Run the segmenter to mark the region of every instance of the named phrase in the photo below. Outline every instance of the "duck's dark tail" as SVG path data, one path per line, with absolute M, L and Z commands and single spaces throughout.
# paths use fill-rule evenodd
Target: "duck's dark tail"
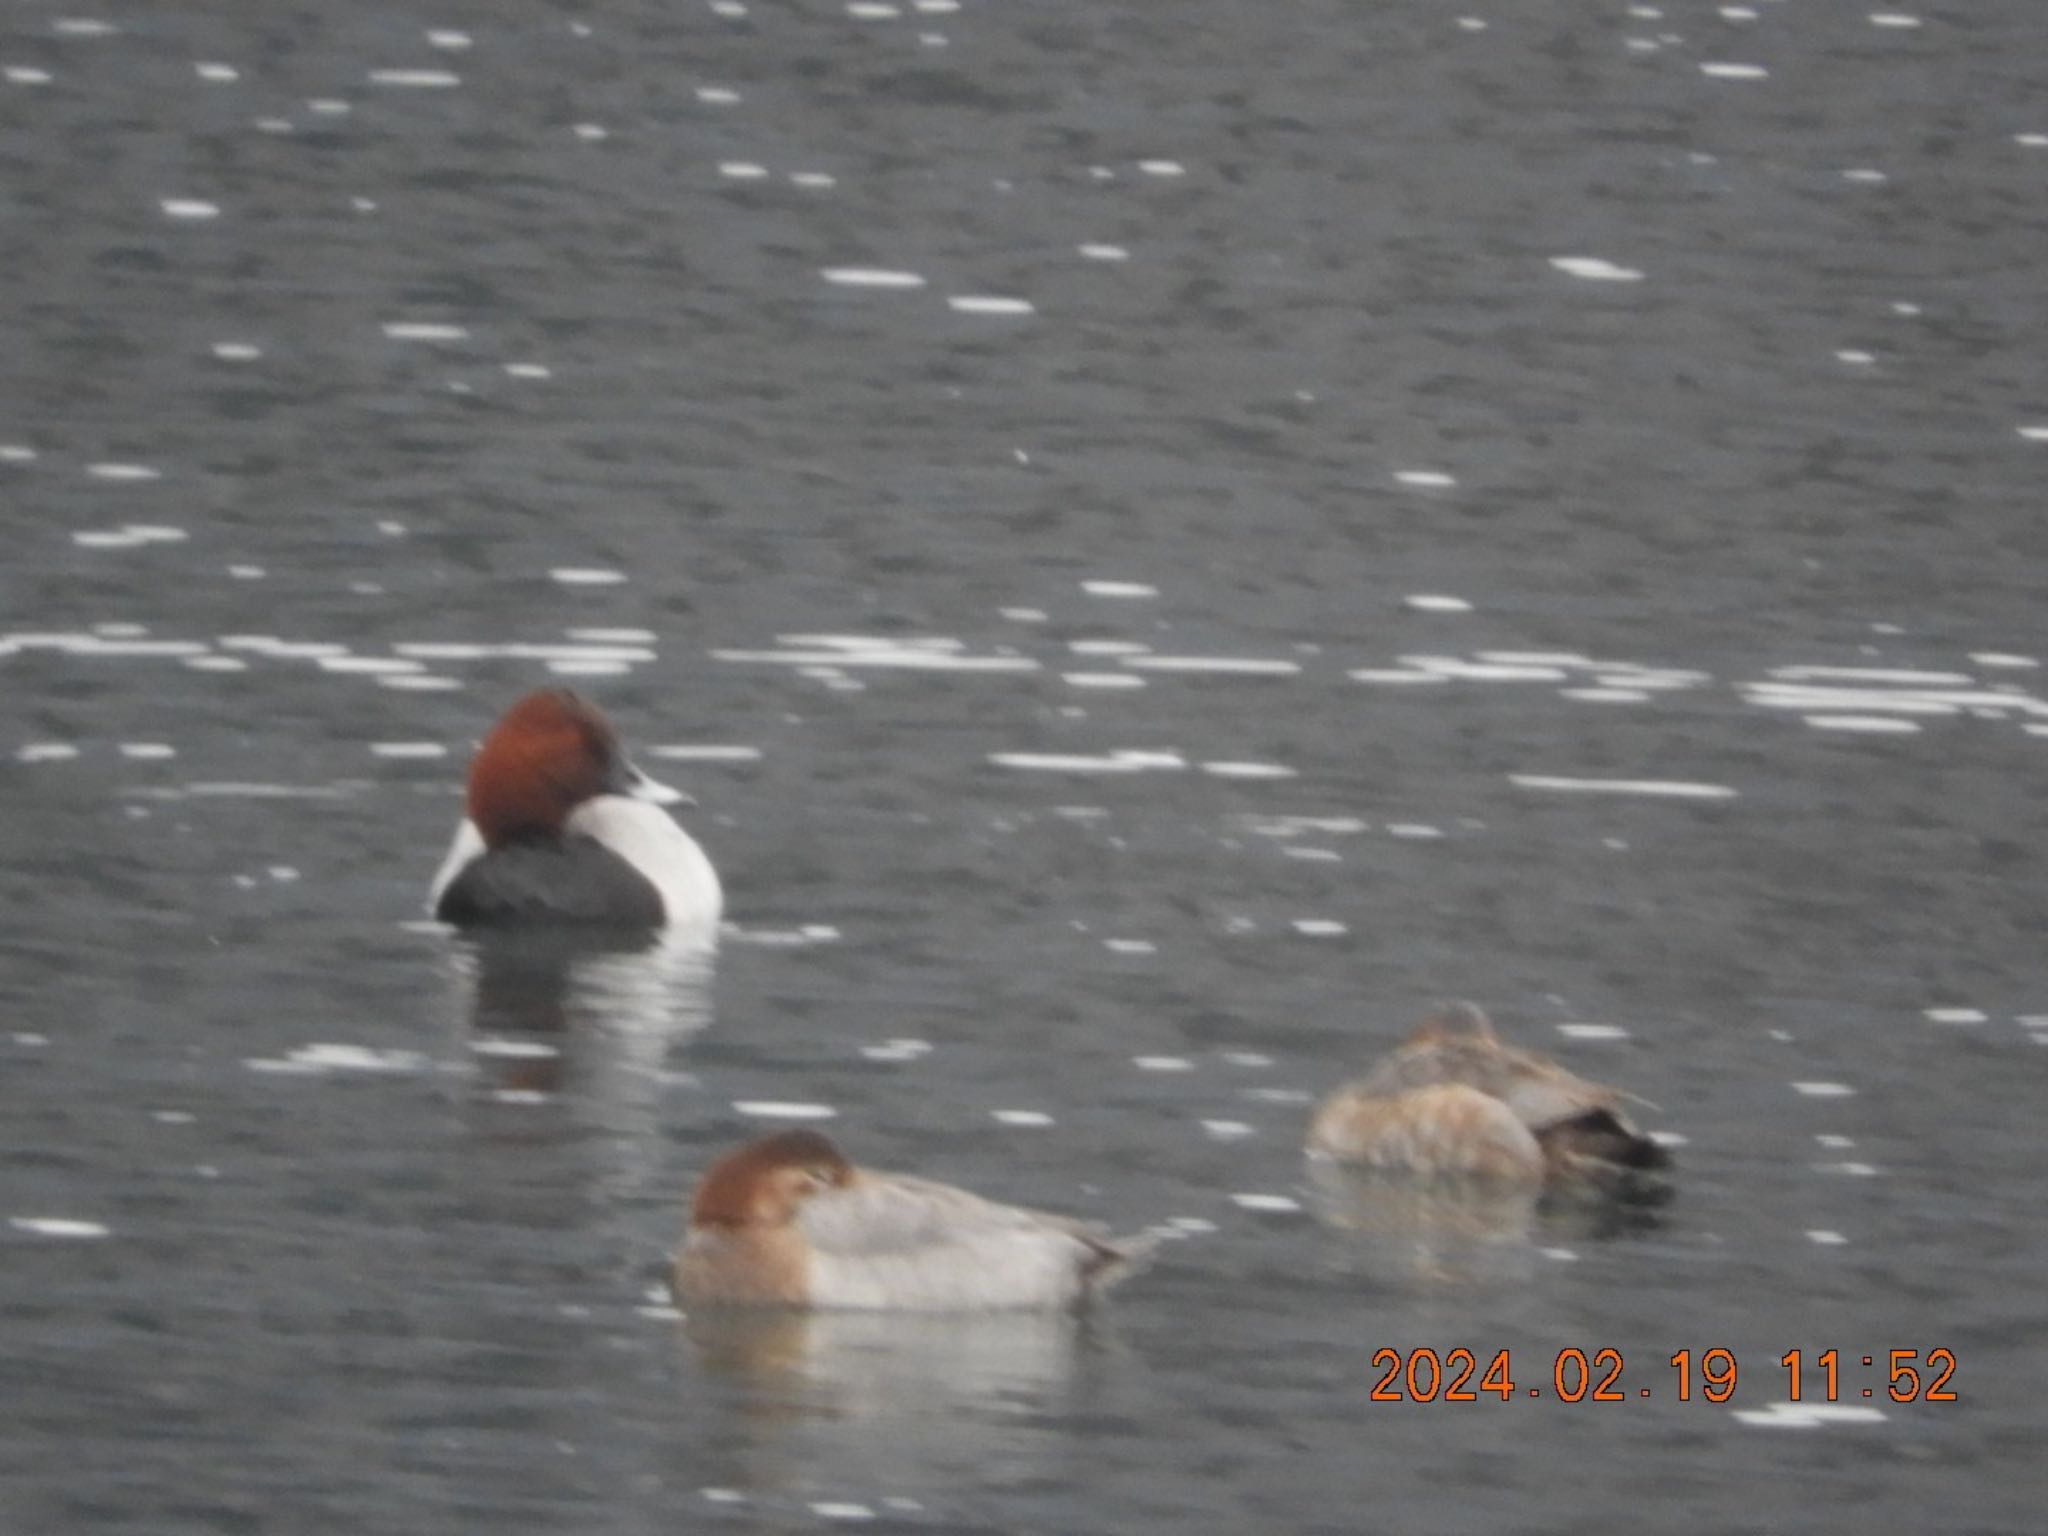
M 1546 1159 L 1560 1180 L 1581 1181 L 1619 1193 L 1645 1194 L 1668 1190 L 1668 1175 L 1674 1161 L 1666 1148 L 1628 1122 L 1616 1109 L 1600 1106 L 1543 1128 L 1536 1134 Z
M 1112 1236 L 1093 1226 L 1079 1226 L 1074 1232 L 1090 1249 L 1082 1265 L 1082 1301 L 1116 1286 L 1148 1265 L 1164 1241 L 1175 1234 L 1165 1229 L 1151 1229 L 1137 1234 Z

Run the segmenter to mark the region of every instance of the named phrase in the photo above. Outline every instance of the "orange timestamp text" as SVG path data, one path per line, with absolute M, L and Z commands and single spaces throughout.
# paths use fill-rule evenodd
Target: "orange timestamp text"
M 1661 1397 L 1726 1403 L 1734 1397 L 1740 1372 L 1734 1352 L 1726 1348 L 1680 1349 L 1663 1362 L 1668 1372 L 1651 1385 L 1624 1381 L 1625 1361 L 1619 1349 L 1563 1347 L 1547 1360 L 1548 1372 L 1517 1381 L 1508 1349 L 1495 1350 L 1482 1367 L 1479 1353 L 1461 1346 L 1441 1353 L 1425 1346 L 1401 1351 L 1386 1346 L 1373 1354 L 1372 1366 L 1379 1374 L 1369 1394 L 1374 1402 L 1471 1402 L 1549 1397 L 1566 1402 L 1619 1402 Z M 1870 1399 L 1880 1392 L 1894 1402 L 1955 1402 L 1956 1353 L 1948 1348 L 1885 1351 L 1884 1357 L 1850 1354 L 1831 1348 L 1815 1352 L 1791 1349 L 1778 1359 L 1786 1402 L 1839 1401 L 1844 1397 Z M 1879 1372 L 1864 1386 L 1856 1375 L 1858 1360 L 1862 1369 Z

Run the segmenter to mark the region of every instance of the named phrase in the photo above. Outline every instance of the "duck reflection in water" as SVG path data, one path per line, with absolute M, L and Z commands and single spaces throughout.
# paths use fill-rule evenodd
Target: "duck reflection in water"
M 966 1313 L 922 1313 L 715 1307 L 691 1310 L 678 1328 L 683 1392 L 718 1396 L 727 1406 L 712 1444 L 694 1444 L 691 1455 L 707 1459 L 719 1479 L 752 1491 L 816 1498 L 972 1486 L 982 1491 L 1072 1479 L 1073 1420 L 1100 1408 L 1100 1395 L 1131 1368 L 1107 1317 L 1051 1310 Z
M 1006 1417 L 1057 1397 L 1070 1384 L 1083 1351 L 1101 1347 L 1104 1325 L 1096 1319 L 1049 1311 L 986 1313 L 901 1313 L 717 1307 L 690 1311 L 682 1330 L 703 1371 L 745 1387 L 745 1400 L 753 1410 L 771 1417 L 827 1415 L 842 1418 L 917 1416 L 935 1412 L 990 1412 Z
M 1628 1119 L 1620 1090 L 1581 1078 L 1547 1058 L 1503 1044 L 1484 1012 L 1468 1002 L 1439 1006 L 1402 1045 L 1365 1076 L 1336 1090 L 1316 1109 L 1307 1138 L 1310 1177 L 1322 1215 L 1331 1224 L 1366 1236 L 1373 1251 L 1406 1274 L 1434 1278 L 1497 1278 L 1522 1272 L 1533 1258 L 1537 1236 L 1602 1238 L 1648 1224 L 1672 1191 L 1670 1153 Z
M 669 1067 L 672 1051 L 707 1025 L 711 1018 L 714 952 L 705 945 L 590 929 L 533 930 L 466 933 L 449 951 L 453 1025 L 463 1033 L 474 1070 L 472 1098 L 483 1106 L 556 1104 L 558 1116 L 523 1109 L 515 1122 L 494 1113 L 487 1122 L 492 1137 L 559 1136 L 562 1116 L 598 1134 L 631 1165 L 614 1168 L 621 1190 L 642 1188 L 664 1176 L 659 1151 L 678 1088 L 690 1080 Z

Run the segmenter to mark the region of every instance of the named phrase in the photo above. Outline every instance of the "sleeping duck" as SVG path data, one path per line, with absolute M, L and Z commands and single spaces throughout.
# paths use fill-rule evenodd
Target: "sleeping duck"
M 1443 1180 L 1476 1180 L 1540 1190 L 1644 1190 L 1658 1187 L 1671 1162 L 1668 1152 L 1627 1118 L 1620 1090 L 1581 1078 L 1544 1057 L 1505 1045 L 1478 1006 L 1460 1002 L 1438 1006 L 1403 1044 L 1365 1076 L 1334 1091 L 1315 1111 L 1306 1140 L 1309 1154 L 1343 1163 Z

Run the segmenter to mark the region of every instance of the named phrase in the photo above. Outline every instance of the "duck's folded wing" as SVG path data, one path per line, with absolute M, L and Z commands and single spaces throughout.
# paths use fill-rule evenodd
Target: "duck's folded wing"
M 1637 1128 L 1621 1108 L 1621 1093 L 1612 1087 L 1584 1080 L 1551 1063 L 1538 1063 L 1537 1068 L 1519 1077 L 1508 1094 L 1509 1106 L 1542 1144 L 1554 1180 L 1613 1174 L 1634 1178 L 1669 1168 L 1671 1157 L 1657 1141 Z
M 1056 1234 L 1086 1243 L 1101 1236 L 1085 1222 L 995 1202 L 957 1187 L 908 1175 L 860 1173 L 851 1185 L 806 1200 L 797 1221 L 814 1250 L 850 1256 L 899 1254 L 1015 1233 Z
M 1520 1121 L 1534 1132 L 1600 1110 L 1612 1111 L 1618 1108 L 1618 1096 L 1613 1088 L 1588 1081 L 1554 1065 L 1531 1063 L 1526 1070 L 1516 1073 L 1501 1095 Z
M 1102 1234 L 1083 1223 L 993 1202 L 961 1189 L 908 1176 L 862 1173 L 848 1186 L 811 1197 L 801 1207 L 796 1223 L 811 1252 L 811 1290 L 817 1305 L 911 1309 L 969 1309 L 1064 1306 L 1077 1300 L 1097 1273 L 1117 1263 L 1122 1252 Z

